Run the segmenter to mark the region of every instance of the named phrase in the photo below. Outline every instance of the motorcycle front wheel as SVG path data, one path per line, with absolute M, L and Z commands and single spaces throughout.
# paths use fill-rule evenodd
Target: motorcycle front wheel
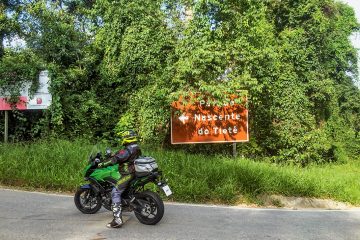
M 135 211 L 135 215 L 140 222 L 147 225 L 154 225 L 158 223 L 162 218 L 164 214 L 164 205 L 162 200 L 159 195 L 153 192 L 149 191 L 145 191 L 136 195 L 136 202 L 138 203 L 138 207 Z
M 75 204 L 79 211 L 80 210 L 82 213 L 87 214 L 93 214 L 97 212 L 98 212 L 102 205 L 101 197 L 98 195 L 97 197 L 96 195 L 92 189 L 85 189 L 79 188 L 75 194 L 74 199 Z

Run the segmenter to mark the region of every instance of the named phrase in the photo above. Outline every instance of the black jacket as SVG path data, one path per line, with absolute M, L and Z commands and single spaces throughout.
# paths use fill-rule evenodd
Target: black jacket
M 119 164 L 119 171 L 122 176 L 125 175 L 133 174 L 135 173 L 134 160 L 140 157 L 141 155 L 141 150 L 138 144 L 134 143 L 131 143 L 125 147 L 125 149 L 119 151 L 108 160 L 104 162 L 99 164 L 99 167 L 105 167 L 111 165 Z

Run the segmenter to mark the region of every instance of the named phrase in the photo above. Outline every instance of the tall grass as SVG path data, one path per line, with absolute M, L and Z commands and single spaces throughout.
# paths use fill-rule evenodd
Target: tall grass
M 220 156 L 209 156 L 197 154 L 189 154 L 182 151 L 169 151 L 146 148 L 143 155 L 152 156 L 156 158 L 174 193 L 172 200 L 187 202 L 213 202 L 233 204 L 239 201 L 240 197 L 249 201 L 257 201 L 257 196 L 264 194 L 279 194 L 287 196 L 299 196 L 327 198 L 348 202 L 360 206 L 360 162 L 355 160 L 343 165 L 316 165 L 303 168 L 292 166 L 283 166 L 262 162 L 256 162 L 243 158 L 233 159 Z M 49 140 L 28 144 L 0 145 L 0 182 L 4 184 L 68 191 L 72 191 L 83 182 L 82 177 L 82 171 L 86 164 L 90 152 L 97 148 L 83 141 Z
M 68 190 L 72 190 L 78 185 L 82 178 L 81 174 L 81 170 L 85 165 L 88 158 L 88 154 L 91 150 L 92 146 L 81 141 L 51 140 L 32 143 L 34 144 L 11 144 L 0 145 L 0 180 L 3 184 L 16 185 L 49 189 Z
M 149 153 L 157 158 L 167 175 L 170 183 L 173 187 L 177 198 L 182 201 L 216 201 L 228 203 L 235 203 L 239 198 L 239 196 L 247 197 L 254 201 L 258 195 L 265 194 L 279 194 L 287 196 L 300 196 L 326 198 L 331 198 L 337 200 L 359 205 L 360 203 L 360 162 L 353 161 L 342 165 L 333 165 L 311 166 L 304 168 L 293 166 L 283 166 L 262 162 L 256 162 L 246 159 L 232 159 L 220 157 L 211 157 L 203 155 L 189 155 L 183 152 L 172 152 L 150 151 Z

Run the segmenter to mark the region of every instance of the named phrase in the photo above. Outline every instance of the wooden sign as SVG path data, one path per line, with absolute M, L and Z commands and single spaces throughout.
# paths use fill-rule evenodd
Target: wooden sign
M 180 99 L 172 104 L 171 129 L 171 144 L 212 143 L 237 142 L 244 142 L 249 141 L 248 124 L 248 111 L 245 106 L 246 102 L 246 98 L 244 98 L 244 102 L 242 104 L 238 104 L 233 100 L 229 100 L 229 102 L 219 105 L 213 105 L 205 100 L 201 100 L 194 103 L 189 103 L 192 101 L 185 102 Z

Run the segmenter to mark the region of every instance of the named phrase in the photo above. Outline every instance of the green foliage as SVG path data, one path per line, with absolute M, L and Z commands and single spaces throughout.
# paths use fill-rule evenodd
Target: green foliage
M 268 116 L 271 122 L 255 125 L 260 128 L 260 136 L 255 132 L 257 139 L 261 139 L 264 132 L 268 133 L 263 145 L 271 155 L 281 155 L 276 161 L 294 161 L 300 164 L 305 165 L 311 162 L 322 162 L 343 161 L 347 158 L 345 153 L 339 155 L 337 152 L 342 152 L 345 137 L 351 141 L 355 140 L 355 124 L 344 124 L 343 119 L 344 114 L 339 112 L 339 105 L 346 104 L 345 101 L 340 100 L 342 92 L 353 84 L 348 76 L 349 72 L 356 73 L 356 63 L 355 52 L 348 39 L 349 34 L 355 29 L 356 25 L 353 12 L 346 6 L 339 3 L 316 1 L 309 2 L 271 1 L 268 9 L 273 11 L 275 22 L 275 35 L 277 39 L 276 47 L 277 57 L 273 63 L 273 77 L 264 81 L 264 89 L 268 94 L 267 104 L 268 108 L 260 107 L 261 112 L 270 111 L 264 116 Z M 356 106 L 352 111 L 351 115 L 358 111 Z M 357 88 L 357 92 L 354 97 L 360 92 Z M 339 126 L 336 130 L 333 126 Z
M 41 61 L 33 52 L 29 50 L 25 50 L 20 52 L 10 50 L 6 52 L 4 56 L 0 60 L 0 94 L 3 95 L 10 96 L 14 98 L 18 97 L 22 88 L 24 88 L 25 84 L 30 82 L 32 85 L 31 89 L 34 91 L 38 86 L 38 77 L 39 73 L 44 67 Z
M 79 136 L 87 138 L 112 138 L 112 132 L 135 127 L 145 142 L 168 146 L 170 125 L 170 103 L 180 97 L 199 92 L 217 102 L 226 101 L 226 94 L 241 89 L 248 91 L 249 103 L 250 142 L 237 147 L 243 155 L 256 158 L 267 157 L 278 163 L 294 163 L 303 166 L 311 163 L 346 162 L 350 155 L 359 152 L 360 106 L 360 91 L 354 84 L 350 76 L 357 76 L 357 61 L 356 52 L 349 40 L 349 35 L 359 28 L 352 9 L 343 3 L 332 0 L 293 1 L 217 0 L 184 1 L 180 0 L 110 1 L 106 0 L 92 1 L 25 1 L 14 6 L 2 5 L 0 19 L 1 27 L 9 32 L 17 32 L 9 24 L 7 10 L 18 13 L 12 19 L 26 42 L 27 48 L 12 55 L 21 59 L 21 55 L 30 52 L 35 63 L 40 58 L 51 72 L 53 101 L 51 108 L 42 118 L 35 132 L 42 128 L 52 135 Z M 228 145 L 184 146 L 187 151 L 219 153 Z M 11 73 L 10 57 L 4 57 L 2 70 L 4 76 Z M 7 34 L 0 32 L 0 39 Z M 19 63 L 17 70 L 24 69 Z M 26 79 L 32 77 L 22 73 Z
M 120 1 L 115 4 L 108 5 L 107 1 L 100 1 L 96 4 L 98 8 L 104 9 L 104 26 L 99 32 L 97 36 L 96 42 L 103 50 L 104 54 L 104 58 L 101 65 L 100 72 L 104 83 L 113 87 L 108 91 L 111 91 L 115 97 L 119 99 L 120 111 L 123 113 L 116 127 L 116 131 L 120 131 L 132 127 L 136 127 L 145 141 L 163 141 L 164 137 L 168 128 L 169 105 L 168 96 L 172 90 L 170 78 L 171 77 L 166 69 L 171 65 L 171 60 L 174 49 L 175 39 L 173 34 L 167 27 L 164 22 L 165 17 L 161 10 L 161 2 L 157 1 L 142 1 L 144 2 L 132 1 L 128 2 Z
M 0 59 L 2 58 L 5 53 L 3 43 L 5 39 L 15 35 L 19 32 L 19 25 L 17 21 L 16 20 L 16 14 L 18 6 L 21 3 L 14 3 L 13 1 L 9 0 L 2 0 L 0 3 Z
M 55 2 L 49 5 L 48 6 L 47 1 L 38 1 L 28 5 L 26 9 L 28 14 L 31 16 L 29 21 L 27 21 L 25 27 L 27 28 L 24 33 L 26 36 L 26 40 L 29 48 L 34 49 L 47 63 L 55 63 L 66 68 L 71 66 L 83 57 L 83 49 L 86 44 L 87 39 L 86 39 L 84 34 L 79 31 L 76 26 L 76 19 L 71 14 L 67 14 L 64 9 L 59 9 Z

